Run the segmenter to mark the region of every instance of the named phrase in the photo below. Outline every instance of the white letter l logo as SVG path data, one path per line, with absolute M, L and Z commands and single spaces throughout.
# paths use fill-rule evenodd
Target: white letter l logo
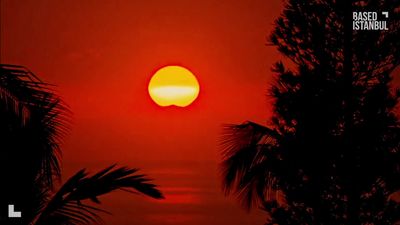
M 11 218 L 21 218 L 21 212 L 15 211 L 14 212 L 15 208 L 14 210 L 14 205 L 8 205 L 8 217 Z

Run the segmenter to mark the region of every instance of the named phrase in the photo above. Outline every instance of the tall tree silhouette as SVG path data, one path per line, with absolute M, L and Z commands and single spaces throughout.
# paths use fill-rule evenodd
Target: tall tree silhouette
M 101 171 L 90 177 L 85 170 L 81 170 L 68 180 L 58 191 L 54 191 L 54 184 L 60 177 L 60 145 L 64 136 L 68 133 L 70 113 L 68 109 L 58 96 L 51 90 L 51 86 L 42 82 L 32 73 L 24 67 L 9 65 L 0 65 L 0 177 L 1 181 L 0 190 L 0 224 L 21 225 L 91 224 L 99 220 L 97 213 L 101 210 L 86 202 L 86 200 L 99 203 L 97 197 L 118 189 L 140 193 L 158 199 L 164 197 L 149 180 L 146 176 L 137 173 L 138 169 L 131 169 L 124 167 L 116 168 L 112 166 Z M 22 211 L 22 218 L 8 218 L 8 204 L 14 204 L 17 211 Z
M 227 193 L 237 195 L 246 207 L 260 206 L 271 216 L 266 224 L 393 224 L 400 219 L 400 208 L 393 197 L 395 192 L 400 189 L 400 125 L 395 109 L 400 93 L 389 86 L 392 72 L 400 64 L 400 2 L 395 0 L 345 1 L 324 0 L 312 1 L 290 0 L 285 4 L 284 11 L 275 23 L 275 28 L 269 39 L 271 44 L 277 47 L 280 52 L 290 60 L 287 66 L 278 61 L 271 70 L 278 75 L 270 91 L 273 101 L 274 114 L 268 127 L 249 122 L 238 125 L 227 126 L 223 141 L 223 160 L 222 167 L 224 187 Z M 390 16 L 388 21 L 389 31 L 352 31 L 352 12 L 353 12 L 375 12 L 388 11 Z

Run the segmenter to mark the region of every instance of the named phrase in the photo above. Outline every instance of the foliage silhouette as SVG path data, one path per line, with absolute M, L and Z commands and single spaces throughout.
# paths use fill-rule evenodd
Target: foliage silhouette
M 100 203 L 98 196 L 109 193 L 118 189 L 132 191 L 124 188 L 130 188 L 135 193 L 142 193 L 156 199 L 160 199 L 164 196 L 157 190 L 155 185 L 147 182 L 151 181 L 143 175 L 134 175 L 138 169 L 130 169 L 125 167 L 114 169 L 115 166 L 111 166 L 89 177 L 85 170 L 79 171 L 66 182 L 53 197 L 48 200 L 32 224 L 37 225 L 66 224 L 86 224 L 97 223 L 100 219 L 96 214 L 100 209 L 94 207 L 80 202 L 83 200 L 90 200 L 95 203 Z
M 269 214 L 268 224 L 393 224 L 400 219 L 400 208 L 393 197 L 395 192 L 400 189 L 400 124 L 395 112 L 400 93 L 390 86 L 393 72 L 400 62 L 400 2 L 395 0 L 345 1 L 335 1 L 331 0 L 311 1 L 289 0 L 285 5 L 284 11 L 276 21 L 274 30 L 269 39 L 271 44 L 277 47 L 280 52 L 289 59 L 288 67 L 278 61 L 271 70 L 277 74 L 276 79 L 270 90 L 271 95 L 274 100 L 273 109 L 274 114 L 268 127 L 249 122 L 238 125 L 227 125 L 222 141 L 223 155 L 222 169 L 224 188 L 227 194 L 237 195 L 245 207 L 259 206 Z M 390 16 L 388 21 L 389 31 L 352 31 L 352 15 L 353 11 L 357 12 L 372 11 L 388 11 Z
M 85 170 L 79 171 L 64 184 L 58 191 L 54 191 L 54 184 L 61 176 L 60 163 L 60 146 L 64 136 L 69 132 L 70 114 L 68 108 L 52 90 L 50 85 L 43 82 L 27 69 L 21 66 L 9 65 L 0 65 L 0 141 L 1 145 L 0 158 L 0 169 L 2 184 L 0 188 L 0 224 L 20 225 L 90 224 L 98 222 L 100 217 L 96 214 L 102 210 L 84 202 L 88 200 L 100 204 L 97 197 L 119 189 L 135 193 L 140 193 L 160 200 L 164 196 L 145 175 L 139 174 L 137 169 L 111 166 L 89 177 Z M 22 212 L 22 219 L 8 218 L 8 204 L 14 204 L 17 210 Z

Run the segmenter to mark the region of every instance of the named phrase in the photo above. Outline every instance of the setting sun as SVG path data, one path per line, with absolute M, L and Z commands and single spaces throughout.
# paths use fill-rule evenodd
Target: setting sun
M 200 88 L 197 80 L 193 73 L 187 69 L 183 67 L 179 66 L 167 66 L 158 70 L 153 76 L 150 81 L 148 88 L 149 94 L 154 102 L 160 106 L 170 106 L 174 105 L 180 107 L 185 107 L 189 105 L 198 97 Z

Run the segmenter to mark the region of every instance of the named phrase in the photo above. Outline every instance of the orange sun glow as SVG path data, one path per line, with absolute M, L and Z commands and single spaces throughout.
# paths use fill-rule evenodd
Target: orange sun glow
M 158 70 L 152 77 L 149 84 L 148 89 L 149 94 L 153 101 L 160 106 L 164 107 L 168 106 L 172 106 L 185 107 L 189 105 L 198 97 L 200 88 L 197 80 L 193 73 L 187 69 L 183 67 L 179 66 L 167 66 Z

